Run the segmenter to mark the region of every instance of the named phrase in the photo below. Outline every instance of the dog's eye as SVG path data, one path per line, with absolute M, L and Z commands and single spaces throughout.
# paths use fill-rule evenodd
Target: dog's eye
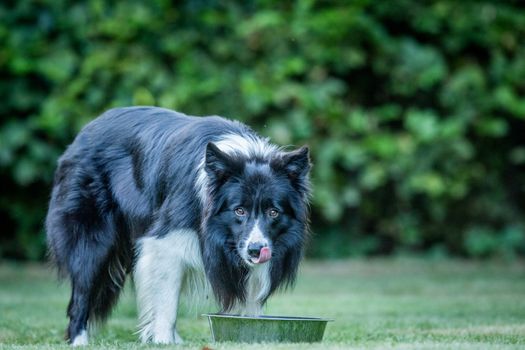
M 276 218 L 279 214 L 279 212 L 275 209 L 271 209 L 268 211 L 268 215 L 273 218 Z
M 245 210 L 243 208 L 239 207 L 235 209 L 235 214 L 238 216 L 244 216 L 245 214 Z

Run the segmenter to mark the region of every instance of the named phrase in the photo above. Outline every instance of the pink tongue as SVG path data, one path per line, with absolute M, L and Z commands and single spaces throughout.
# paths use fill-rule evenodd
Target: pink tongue
M 259 257 L 255 262 L 255 263 L 260 264 L 270 260 L 271 256 L 271 249 L 268 247 L 263 247 L 265 248 L 261 248 Z

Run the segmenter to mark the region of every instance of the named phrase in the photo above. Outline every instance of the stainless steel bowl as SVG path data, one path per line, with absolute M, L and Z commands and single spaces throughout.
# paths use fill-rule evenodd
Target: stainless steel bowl
M 208 318 L 213 341 L 219 342 L 226 341 L 251 343 L 268 342 L 289 342 L 293 343 L 302 342 L 321 342 L 328 321 L 334 321 L 331 319 L 304 317 L 264 316 L 255 317 L 223 314 L 204 314 Z

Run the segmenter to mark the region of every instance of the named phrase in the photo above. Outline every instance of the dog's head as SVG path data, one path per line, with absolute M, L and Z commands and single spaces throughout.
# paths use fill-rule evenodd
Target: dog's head
M 225 153 L 213 143 L 209 143 L 206 150 L 205 169 L 209 179 L 209 194 L 212 202 L 207 222 L 209 228 L 216 232 L 222 230 L 225 241 L 225 254 L 236 255 L 248 267 L 266 263 L 273 259 L 286 259 L 289 254 L 302 250 L 307 221 L 308 174 L 310 167 L 309 152 L 307 146 L 291 152 L 274 152 L 264 157 L 247 157 L 239 153 Z

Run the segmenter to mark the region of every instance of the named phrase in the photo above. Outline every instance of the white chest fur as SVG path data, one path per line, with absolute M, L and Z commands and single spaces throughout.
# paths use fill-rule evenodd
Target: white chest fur
M 271 261 L 264 264 L 251 267 L 251 271 L 247 277 L 245 284 L 246 294 L 246 302 L 244 306 L 240 308 L 239 312 L 243 315 L 257 316 L 262 314 L 262 303 L 270 291 L 271 283 L 270 275 Z

